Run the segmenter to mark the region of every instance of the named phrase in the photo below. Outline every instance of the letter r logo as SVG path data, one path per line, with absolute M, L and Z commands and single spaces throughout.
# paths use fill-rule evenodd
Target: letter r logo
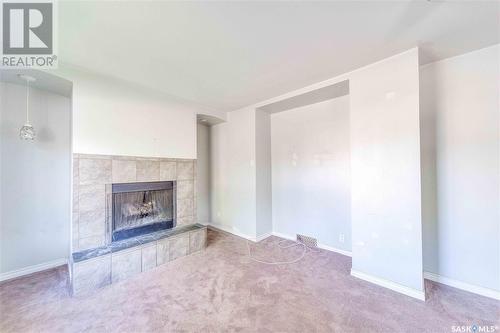
M 53 10 L 52 3 L 3 3 L 3 54 L 51 54 L 53 47 Z

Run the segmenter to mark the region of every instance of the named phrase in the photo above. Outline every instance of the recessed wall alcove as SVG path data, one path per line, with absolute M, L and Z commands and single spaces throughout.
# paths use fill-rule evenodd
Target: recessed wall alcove
M 272 216 L 273 232 L 289 238 L 294 238 L 299 234 L 315 238 L 321 246 L 345 253 L 351 253 L 350 186 L 349 80 L 345 80 L 283 99 L 257 108 L 256 112 L 270 124 L 256 122 L 258 135 L 270 139 L 261 142 L 260 150 L 270 152 L 270 162 L 271 176 L 267 168 L 263 168 L 258 175 L 258 181 L 265 189 L 271 187 Z
M 0 172 L 1 193 L 0 214 L 1 226 L 0 275 L 8 277 L 28 267 L 36 267 L 40 264 L 54 266 L 65 264 L 70 250 L 71 206 L 72 92 L 72 82 L 47 72 L 37 70 L 4 69 L 0 71 L 0 128 L 2 147 L 0 154 L 1 165 Z M 19 129 L 27 122 L 26 115 L 27 99 L 29 107 L 29 123 L 33 126 L 36 135 L 34 140 L 21 140 Z M 26 83 L 18 75 L 27 75 L 36 79 L 29 86 L 28 97 Z

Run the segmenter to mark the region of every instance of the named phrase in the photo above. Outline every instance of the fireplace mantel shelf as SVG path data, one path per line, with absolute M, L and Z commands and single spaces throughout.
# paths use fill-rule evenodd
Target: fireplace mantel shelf
M 205 226 L 200 224 L 193 224 L 191 225 L 182 226 L 171 229 L 158 231 L 156 232 L 127 239 L 120 241 L 114 242 L 108 245 L 76 252 L 72 254 L 73 262 L 76 263 L 90 259 L 106 255 L 106 254 L 113 253 L 134 247 L 142 245 L 188 232 L 205 228 Z

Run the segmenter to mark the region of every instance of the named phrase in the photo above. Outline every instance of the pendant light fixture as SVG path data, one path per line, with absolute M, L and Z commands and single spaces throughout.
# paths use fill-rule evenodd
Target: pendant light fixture
M 24 140 L 34 140 L 36 136 L 36 133 L 33 126 L 30 124 L 29 119 L 29 87 L 30 83 L 35 81 L 36 79 L 34 77 L 26 75 L 20 74 L 19 73 L 18 77 L 26 82 L 26 120 L 25 124 L 21 127 L 20 132 L 20 138 Z

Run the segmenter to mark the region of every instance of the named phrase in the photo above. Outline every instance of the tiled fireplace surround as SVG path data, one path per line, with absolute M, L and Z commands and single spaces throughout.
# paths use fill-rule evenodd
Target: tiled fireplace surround
M 106 219 L 110 217 L 106 213 L 106 185 L 113 183 L 146 182 L 151 181 L 177 181 L 177 226 L 187 225 L 195 223 L 196 201 L 196 160 L 147 158 L 140 157 L 93 155 L 75 154 L 73 158 L 74 167 L 73 182 L 73 252 L 105 245 L 106 239 Z
M 149 241 L 141 246 L 123 249 L 115 253 L 108 253 L 77 262 L 73 254 L 72 273 L 72 285 L 75 292 L 86 291 L 122 279 L 134 271 L 141 271 L 201 249 L 205 245 L 206 229 L 196 223 L 196 160 L 135 157 L 123 156 L 73 154 L 73 200 L 72 253 L 82 253 L 105 247 L 107 242 L 106 232 L 112 210 L 106 208 L 111 199 L 111 193 L 105 191 L 113 183 L 125 183 L 163 181 L 176 181 L 176 231 L 170 235 L 171 239 L 159 239 L 153 242 Z M 109 273 L 115 266 L 115 274 Z M 164 254 L 157 254 L 157 248 Z M 138 264 L 133 263 L 134 259 L 138 259 Z M 157 263 L 159 255 L 163 257 Z M 139 265 L 139 268 L 130 267 Z

